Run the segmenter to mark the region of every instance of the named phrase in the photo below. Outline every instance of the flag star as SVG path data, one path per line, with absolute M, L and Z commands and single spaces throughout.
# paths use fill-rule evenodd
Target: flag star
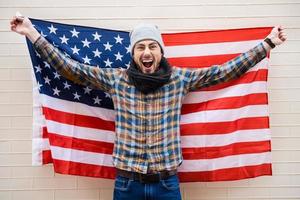
M 119 33 L 117 37 L 114 37 L 116 41 L 116 43 L 118 43 L 122 44 L 123 37 L 122 39 L 119 35 Z
M 130 66 L 130 62 L 127 62 L 129 63 L 125 64 L 128 69 Z
M 109 44 L 111 43 L 107 42 L 106 44 L 102 44 L 105 46 L 105 50 L 107 50 L 111 51 L 111 47 L 114 46 Z
M 98 32 L 94 32 L 96 33 L 92 34 L 94 38 L 94 40 L 96 40 L 100 41 L 100 39 L 102 36 L 103 35 L 99 35 Z
M 70 58 L 70 55 L 66 52 L 64 50 L 64 55 L 69 58 Z
M 94 56 L 95 57 L 99 57 L 100 59 L 100 55 L 103 53 L 99 51 L 98 48 L 94 51 L 93 50 Z
M 70 39 L 64 36 L 66 35 L 63 35 L 63 37 L 59 37 L 61 41 L 61 44 L 66 43 L 64 44 L 69 44 L 66 42 Z
M 88 58 L 86 54 L 85 58 L 81 58 L 84 60 L 84 63 L 90 64 L 91 59 Z
M 100 106 L 100 101 L 101 101 L 103 100 L 98 98 L 100 97 L 96 96 L 96 98 L 93 98 L 94 102 L 94 104 L 99 104 Z
M 53 95 L 55 95 L 59 96 L 60 89 L 59 91 L 57 88 L 57 86 L 54 90 L 53 88 Z
M 63 83 L 64 85 L 64 89 L 70 89 L 71 85 L 69 85 L 67 81 Z
M 50 69 L 50 65 L 45 61 L 43 62 L 45 66 L 45 67 Z
M 50 25 L 52 26 L 47 28 L 51 31 L 49 32 L 52 33 L 56 34 L 57 27 L 56 29 L 53 25 L 53 24 Z
M 59 45 L 58 45 L 53 42 L 53 46 L 55 47 L 59 47 Z
M 36 67 L 36 73 L 40 72 L 40 74 L 42 70 L 39 64 L 38 66 L 34 66 L 35 69 Z
M 110 62 L 109 58 L 108 57 L 106 61 L 104 61 L 105 63 L 106 68 L 107 66 L 111 67 L 111 64 L 114 62 Z
M 122 61 L 123 54 L 122 56 L 119 51 L 117 54 L 113 54 L 116 56 L 116 60 L 118 60 Z
M 84 94 L 87 94 L 85 93 L 89 94 L 91 94 L 89 93 L 93 90 L 91 88 L 87 87 L 85 87 L 84 90 Z
M 77 37 L 78 39 L 78 34 L 81 32 L 77 32 L 75 28 L 74 27 L 72 31 L 69 31 L 72 33 L 72 37 Z
M 35 52 L 37 57 L 41 58 L 40 54 L 36 51 Z
M 49 84 L 50 85 L 51 78 L 50 80 L 47 75 L 44 79 L 46 84 Z
M 43 85 L 38 82 L 37 83 L 37 87 L 40 92 L 40 89 Z
M 111 98 L 110 94 L 106 92 L 105 93 L 105 98 Z
M 54 80 L 55 78 L 60 79 L 60 76 L 62 76 L 55 71 L 54 74 Z
M 130 46 L 126 47 L 125 47 L 127 51 L 126 53 L 130 53 L 131 49 L 130 50 Z
M 78 92 L 74 93 L 73 92 L 74 98 L 75 99 L 80 100 L 78 99 L 82 96 L 77 94 L 77 93 Z
M 46 37 L 48 36 L 44 34 L 42 30 L 41 33 L 40 33 L 42 37 Z
M 83 43 L 83 47 L 88 47 L 89 49 L 89 44 L 92 43 L 88 41 L 86 37 L 84 41 L 80 41 Z
M 75 54 L 79 55 L 79 53 L 77 53 L 81 50 L 77 48 L 76 45 L 72 48 L 71 48 L 73 52 L 73 54 Z

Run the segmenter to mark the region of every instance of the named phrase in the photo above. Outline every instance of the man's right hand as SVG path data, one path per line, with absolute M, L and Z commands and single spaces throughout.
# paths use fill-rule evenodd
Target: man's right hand
M 18 16 L 14 16 L 10 22 L 11 30 L 22 35 L 24 35 L 33 43 L 40 37 L 40 33 L 34 28 L 29 18 L 25 17 Z

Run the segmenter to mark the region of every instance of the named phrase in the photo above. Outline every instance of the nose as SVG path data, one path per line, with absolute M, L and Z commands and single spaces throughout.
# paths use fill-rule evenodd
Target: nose
M 149 47 L 145 47 L 144 54 L 145 55 L 149 55 L 150 54 L 150 50 Z

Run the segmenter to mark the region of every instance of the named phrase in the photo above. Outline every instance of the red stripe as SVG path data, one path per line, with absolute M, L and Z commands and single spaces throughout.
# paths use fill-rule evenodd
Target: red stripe
M 85 151 L 94 152 L 98 153 L 109 154 L 111 155 L 113 152 L 113 148 L 114 144 L 112 143 L 90 140 L 86 139 L 82 139 L 60 135 L 53 133 L 49 133 L 49 141 L 51 146 L 57 146 L 65 148 L 80 150 Z
M 244 118 L 233 121 L 225 122 L 212 122 L 198 123 L 182 124 L 180 127 L 181 134 L 182 136 L 187 135 L 203 135 L 218 134 L 222 134 L 231 133 L 238 130 L 260 129 L 264 129 L 269 128 L 269 117 L 253 117 L 249 118 Z
M 257 153 L 267 152 L 271 151 L 271 146 L 270 141 L 259 141 L 255 142 L 241 142 L 219 147 L 212 147 L 190 148 L 182 148 L 182 150 L 183 156 L 185 160 L 208 159 L 218 158 L 227 156 L 244 154 Z
M 205 102 L 189 104 L 183 104 L 181 114 L 185 114 L 207 110 L 229 109 L 241 108 L 242 107 L 250 105 L 264 105 L 268 104 L 268 97 L 266 93 L 258 93 L 256 94 L 251 94 L 243 96 L 231 97 L 216 99 Z
M 115 177 L 116 172 L 114 167 L 103 166 L 97 165 L 87 164 L 69 161 L 65 161 L 61 160 L 53 159 L 54 170 L 56 173 L 67 174 L 83 176 L 104 178 L 112 179 L 116 178 Z
M 43 150 L 42 153 L 41 157 L 42 159 L 42 163 L 43 165 L 46 164 L 54 162 L 53 161 L 52 157 L 51 152 L 50 150 Z
M 179 33 L 170 33 L 162 34 L 163 39 L 165 46 L 185 45 L 196 44 L 210 43 L 231 42 L 251 40 L 257 40 L 265 38 L 271 31 L 273 27 L 262 27 L 260 28 L 253 28 L 239 29 L 225 30 L 209 31 L 201 32 Z
M 45 127 L 42 127 L 42 138 L 48 138 L 48 133 L 46 125 Z
M 259 176 L 268 175 L 272 175 L 272 172 L 271 163 L 268 163 L 264 164 L 251 166 L 247 166 L 232 168 L 222 169 L 210 171 L 190 172 L 179 172 L 180 183 L 181 182 L 197 182 L 202 181 L 200 182 L 206 181 L 204 182 L 219 181 L 224 181 L 237 180 L 249 178 L 253 178 Z
M 65 112 L 52 109 L 47 107 L 43 107 L 43 114 L 44 112 L 46 120 L 51 120 L 62 123 L 67 124 L 84 127 L 100 129 L 105 130 L 114 131 L 115 129 L 115 125 L 113 121 L 111 121 L 103 120 L 97 117 L 87 116 L 70 113 Z
M 202 89 L 200 90 L 203 91 L 213 91 L 236 85 L 250 83 L 258 81 L 267 81 L 268 71 L 267 69 L 259 69 L 261 70 L 253 71 L 249 72 L 240 77 L 240 78 L 229 81 L 212 86 Z
M 173 66 L 183 67 L 194 68 L 200 68 L 209 67 L 213 65 L 220 65 L 234 58 L 241 54 L 228 54 L 224 55 L 219 55 L 205 56 L 185 57 L 171 58 L 167 58 L 169 63 Z

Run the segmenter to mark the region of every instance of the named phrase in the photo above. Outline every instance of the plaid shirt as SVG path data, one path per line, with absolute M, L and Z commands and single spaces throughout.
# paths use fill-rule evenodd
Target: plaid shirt
M 103 90 L 110 93 L 112 97 L 116 113 L 115 127 L 116 137 L 113 154 L 113 163 L 115 167 L 120 169 L 142 173 L 146 173 L 159 171 L 176 169 L 183 162 L 180 143 L 180 116 L 182 103 L 185 95 L 190 91 L 210 86 L 236 78 L 240 76 L 264 58 L 268 54 L 261 43 L 247 52 L 240 55 L 225 64 L 213 66 L 205 69 L 192 69 L 172 67 L 172 74 L 169 82 L 154 92 L 146 95 L 137 90 L 134 85 L 130 84 L 125 69 L 100 68 L 94 67 L 79 63 L 66 57 L 65 55 L 55 48 L 41 36 L 34 44 L 36 49 L 43 59 L 56 69 L 60 74 L 76 83 L 94 88 Z

